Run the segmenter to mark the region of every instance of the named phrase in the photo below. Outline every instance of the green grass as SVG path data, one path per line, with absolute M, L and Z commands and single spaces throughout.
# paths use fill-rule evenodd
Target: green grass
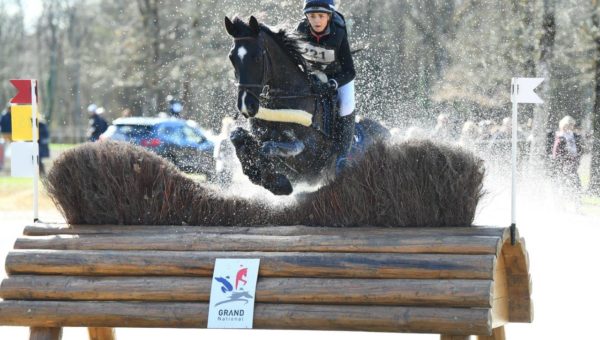
M 3 176 L 1 177 L 0 178 L 0 186 L 5 187 L 3 188 L 10 187 L 19 188 L 28 186 L 32 186 L 32 179 L 30 178 L 18 178 L 7 176 Z
M 50 148 L 51 152 L 59 152 L 67 150 L 76 146 L 80 144 L 50 144 Z
M 581 199 L 581 203 L 580 212 L 581 212 L 587 215 L 600 216 L 600 197 L 596 196 L 587 195 L 583 195 Z
M 15 178 L 8 176 L 0 176 L 0 192 L 6 199 L 10 199 L 11 195 L 17 192 L 28 191 L 33 192 L 33 182 L 32 178 Z M 38 187 L 40 192 L 44 190 L 43 184 L 39 180 Z
M 582 198 L 582 203 L 588 205 L 592 205 L 600 207 L 600 197 L 596 196 L 591 196 L 587 195 Z

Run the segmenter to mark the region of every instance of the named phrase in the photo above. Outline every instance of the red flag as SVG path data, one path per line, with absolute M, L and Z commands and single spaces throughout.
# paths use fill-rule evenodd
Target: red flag
M 31 87 L 31 80 L 9 80 L 17 90 L 17 94 L 11 101 L 11 103 L 16 104 L 32 104 Z M 37 90 L 37 81 L 35 81 L 36 104 L 38 102 L 37 97 L 38 99 Z

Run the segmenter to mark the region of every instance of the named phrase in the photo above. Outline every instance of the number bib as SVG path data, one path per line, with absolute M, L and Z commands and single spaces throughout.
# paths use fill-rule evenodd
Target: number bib
M 335 51 L 333 50 L 313 45 L 309 43 L 304 42 L 300 44 L 300 50 L 304 58 L 308 61 L 312 63 L 317 63 L 327 65 L 333 63 L 335 60 Z

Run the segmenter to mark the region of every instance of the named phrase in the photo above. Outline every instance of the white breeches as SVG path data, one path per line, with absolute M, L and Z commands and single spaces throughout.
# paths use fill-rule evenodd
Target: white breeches
M 338 89 L 338 101 L 340 109 L 339 112 L 340 116 L 346 116 L 351 114 L 355 109 L 356 104 L 355 101 L 355 90 L 354 79 L 352 81 Z

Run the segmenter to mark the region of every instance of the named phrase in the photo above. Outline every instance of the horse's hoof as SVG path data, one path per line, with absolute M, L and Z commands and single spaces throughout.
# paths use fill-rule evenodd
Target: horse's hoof
M 289 195 L 293 192 L 293 188 L 288 178 L 280 174 L 276 174 L 272 180 L 265 183 L 264 187 L 270 191 L 275 195 Z
M 246 143 L 247 143 L 249 135 L 247 131 L 241 128 L 236 128 L 230 135 L 230 139 L 233 145 L 237 148 L 241 146 Z

